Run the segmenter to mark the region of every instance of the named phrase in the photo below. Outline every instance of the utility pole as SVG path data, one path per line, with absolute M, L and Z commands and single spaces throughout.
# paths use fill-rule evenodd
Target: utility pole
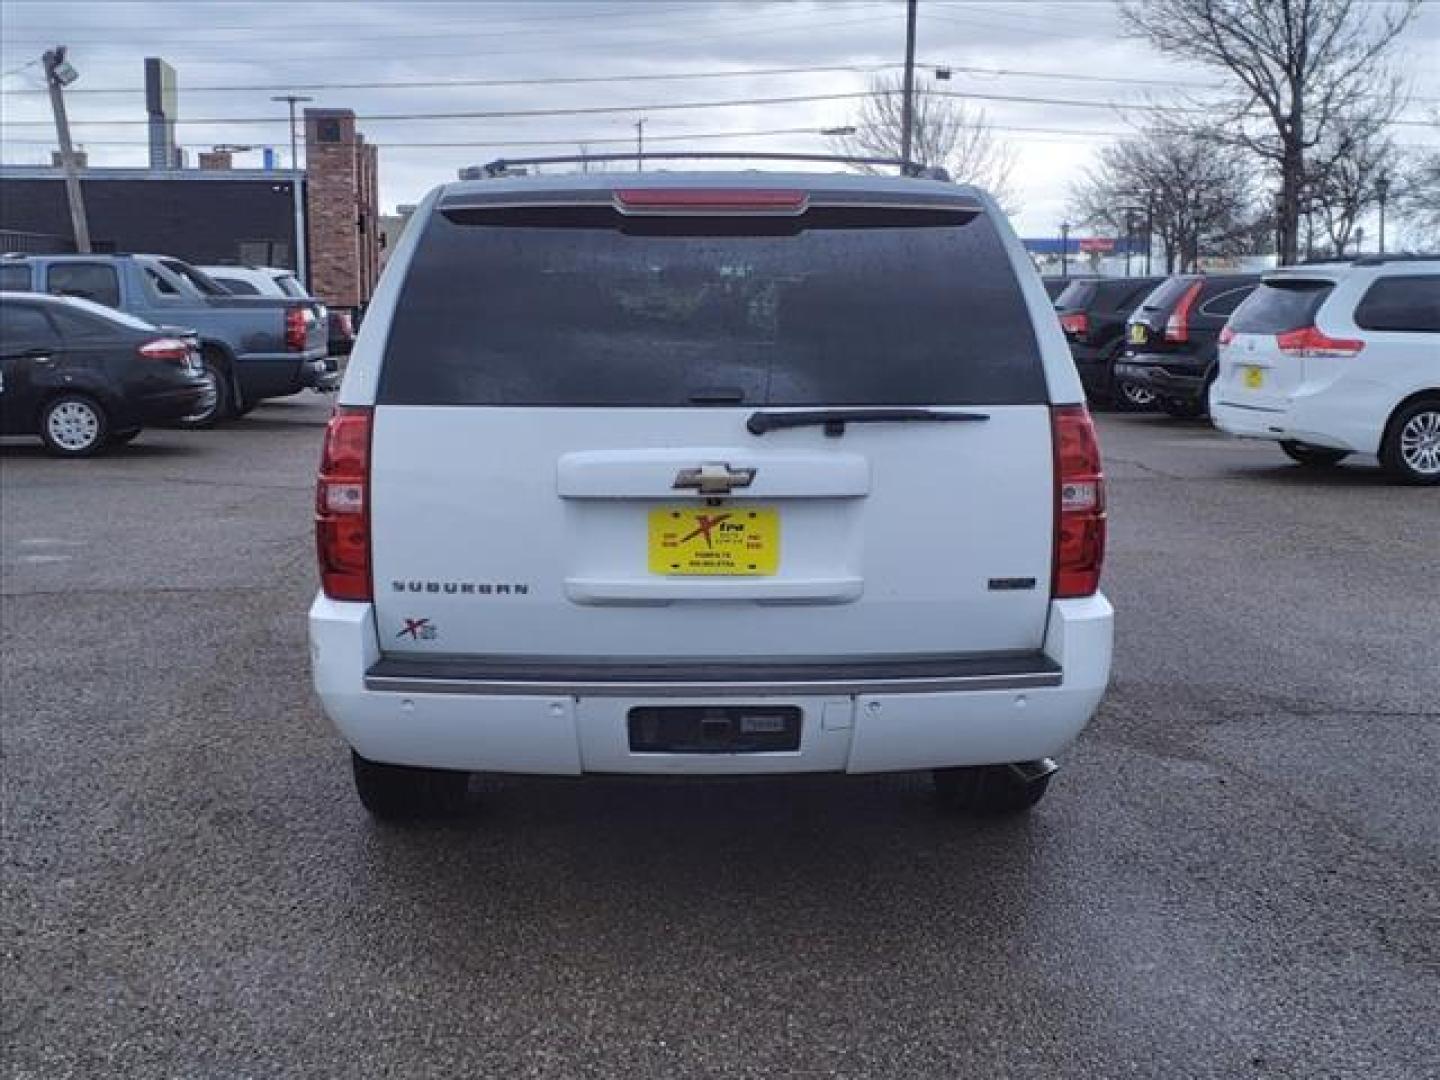
M 1062 259 L 1061 278 L 1068 278 L 1068 248 L 1069 234 L 1071 226 L 1069 220 L 1063 220 L 1060 226 L 1061 240 L 1061 255 Z
M 636 121 L 635 126 L 637 133 L 636 147 L 637 161 L 637 172 L 643 172 L 643 146 L 644 126 L 646 122 L 645 118 L 641 118 Z
M 78 73 L 66 60 L 66 46 L 58 46 L 45 52 L 42 58 L 59 143 L 73 233 L 77 252 L 84 255 L 92 251 L 82 191 L 63 98 L 63 87 L 76 80 Z
M 906 54 L 904 72 L 902 110 L 902 134 L 901 159 L 906 173 L 910 172 L 913 135 L 915 58 L 916 26 L 918 0 L 907 0 Z
M 292 196 L 295 236 L 295 269 L 298 279 L 309 288 L 307 259 L 308 255 L 304 208 L 301 193 L 300 167 L 298 157 L 298 138 L 296 124 L 296 104 L 314 101 L 311 97 L 292 94 L 273 96 L 271 101 L 288 103 L 289 115 L 292 180 Z

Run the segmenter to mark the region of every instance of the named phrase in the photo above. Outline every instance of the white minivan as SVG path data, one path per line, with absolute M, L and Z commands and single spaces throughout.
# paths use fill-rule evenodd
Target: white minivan
M 1350 262 L 1287 267 L 1268 275 L 1230 318 L 1220 337 L 1219 374 L 1210 391 L 1211 414 L 1218 428 L 1234 435 L 1275 441 L 1295 461 L 1311 467 L 1333 466 L 1355 453 L 1378 456 L 1383 467 L 1396 479 L 1411 484 L 1440 484 L 1440 256 L 1369 256 Z
M 471 772 L 677 776 L 933 770 L 942 803 L 978 813 L 1023 810 L 1041 798 L 1060 752 L 1091 719 L 1109 680 L 1113 609 L 1098 589 L 1105 539 L 1104 488 L 1097 442 L 1065 340 L 1027 255 L 988 194 L 936 180 L 834 174 L 661 172 L 493 179 L 445 185 L 425 199 L 389 262 L 361 332 L 325 439 L 316 501 L 321 590 L 309 612 L 315 688 L 350 748 L 360 799 L 378 818 L 405 817 L 457 809 Z

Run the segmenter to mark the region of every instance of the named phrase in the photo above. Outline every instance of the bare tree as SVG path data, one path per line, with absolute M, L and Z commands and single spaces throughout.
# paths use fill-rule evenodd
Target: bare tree
M 1236 92 L 1221 106 L 1228 115 L 1217 130 L 1270 163 L 1279 178 L 1276 244 L 1282 264 L 1296 261 L 1302 200 L 1310 177 L 1307 156 L 1332 136 L 1335 126 L 1364 117 L 1383 125 L 1402 101 L 1400 82 L 1383 71 L 1384 54 L 1417 13 L 1420 0 L 1374 3 L 1364 0 L 1121 0 L 1120 9 L 1128 28 L 1164 52 L 1229 72 L 1237 83 Z
M 1306 189 L 1310 213 L 1324 230 L 1332 255 L 1343 256 L 1355 235 L 1356 228 L 1371 208 L 1379 203 L 1382 179 L 1395 170 L 1397 151 L 1388 136 L 1367 123 L 1337 125 L 1331 138 L 1318 146 L 1308 169 L 1310 176 Z
M 1101 148 L 1096 165 L 1088 169 L 1071 189 L 1072 211 L 1082 223 L 1130 236 L 1137 221 L 1147 219 L 1161 244 L 1167 272 L 1194 270 L 1202 253 L 1239 253 L 1252 245 L 1257 214 L 1253 172 L 1241 151 L 1215 142 L 1207 133 L 1158 123 L 1132 136 Z
M 1440 150 L 1432 150 L 1426 153 L 1416 155 L 1400 173 L 1394 186 L 1398 195 L 1397 203 L 1407 218 L 1402 239 L 1417 250 L 1440 251 Z M 1440 108 L 1431 113 L 1431 122 L 1436 134 L 1440 134 Z
M 983 110 L 971 109 L 963 101 L 945 96 L 930 87 L 916 83 L 914 99 L 911 158 L 925 165 L 942 165 L 957 182 L 972 183 L 989 191 L 1009 214 L 1018 208 L 1013 180 L 1016 163 L 1014 148 L 998 139 Z M 899 75 L 881 75 L 872 80 L 871 89 L 853 123 L 854 134 L 832 136 L 832 142 L 838 152 L 849 155 L 900 158 L 903 139 L 903 81 Z

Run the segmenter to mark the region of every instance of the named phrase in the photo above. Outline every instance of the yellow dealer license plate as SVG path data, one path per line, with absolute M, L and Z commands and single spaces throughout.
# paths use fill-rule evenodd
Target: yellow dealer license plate
M 779 559 L 779 511 L 766 508 L 671 507 L 650 510 L 648 534 L 648 565 L 651 573 L 662 575 L 710 575 L 755 576 L 772 575 L 777 572 Z
M 1259 367 L 1249 366 L 1244 368 L 1243 375 L 1244 386 L 1249 389 L 1262 389 L 1264 382 L 1264 369 Z
M 1140 324 L 1132 324 L 1129 329 L 1129 341 L 1133 344 L 1145 344 L 1147 339 L 1147 327 Z

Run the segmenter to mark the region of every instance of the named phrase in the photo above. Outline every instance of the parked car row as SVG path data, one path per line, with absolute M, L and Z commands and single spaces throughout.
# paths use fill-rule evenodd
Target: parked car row
M 1287 267 L 1265 274 L 1174 275 L 1167 278 L 1076 279 L 1055 295 L 1055 308 L 1090 401 L 1126 408 L 1159 408 L 1176 417 L 1212 416 L 1217 427 L 1234 435 L 1275 441 L 1294 462 L 1313 467 L 1334 465 L 1355 453 L 1375 455 L 1393 477 L 1407 483 L 1440 484 L 1440 256 L 1373 256 L 1354 260 Z
M 5 309 L 0 354 L 4 364 L 3 405 L 5 434 L 38 434 L 52 452 L 75 456 L 94 453 L 108 444 L 133 438 L 143 423 L 169 422 L 199 428 L 248 413 L 261 401 L 309 390 L 334 390 L 340 378 L 331 354 L 333 338 L 354 340 L 346 319 L 332 319 L 324 304 L 308 296 L 291 275 L 243 295 L 182 260 L 160 255 L 6 255 L 0 257 L 0 305 Z M 205 392 L 196 396 L 172 381 L 177 372 L 200 381 Z M 133 364 L 163 354 L 175 370 Z M 155 380 L 163 371 L 167 397 L 163 403 L 149 396 L 161 392 Z M 136 344 L 136 334 L 150 339 Z

